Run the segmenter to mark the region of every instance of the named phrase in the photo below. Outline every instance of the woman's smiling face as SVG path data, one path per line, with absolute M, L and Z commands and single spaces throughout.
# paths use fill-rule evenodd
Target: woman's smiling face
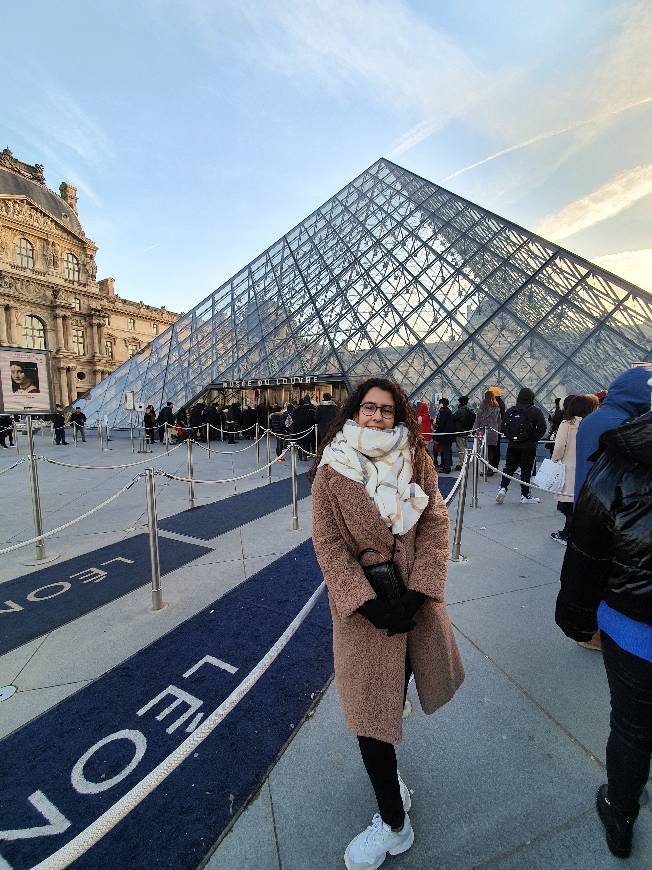
M 395 413 L 395 403 L 392 393 L 377 387 L 372 387 L 365 395 L 357 412 L 353 417 L 354 422 L 361 426 L 378 430 L 390 429 L 394 427 Z

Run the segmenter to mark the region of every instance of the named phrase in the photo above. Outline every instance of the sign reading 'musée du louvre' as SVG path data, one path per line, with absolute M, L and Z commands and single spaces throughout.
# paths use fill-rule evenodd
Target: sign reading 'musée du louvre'
M 289 386 L 301 384 L 334 383 L 338 382 L 342 380 L 342 376 L 326 375 L 319 376 L 303 376 L 283 378 L 254 379 L 248 380 L 221 381 L 213 384 L 213 388 L 232 389 L 247 389 L 265 386 Z

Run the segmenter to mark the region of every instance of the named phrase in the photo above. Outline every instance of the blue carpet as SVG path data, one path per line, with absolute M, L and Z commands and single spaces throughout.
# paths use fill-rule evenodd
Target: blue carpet
M 6 831 L 44 825 L 46 820 L 27 801 L 38 789 L 71 823 L 62 834 L 0 841 L 0 854 L 16 870 L 34 866 L 79 833 L 158 764 L 185 739 L 188 720 L 168 735 L 167 730 L 188 708 L 184 701 L 158 722 L 155 717 L 175 700 L 170 695 L 139 717 L 136 712 L 172 685 L 204 701 L 200 711 L 209 715 L 257 663 L 285 629 L 322 580 L 310 540 L 266 568 L 138 654 L 0 742 L 4 762 L 0 776 L 0 828 Z M 178 769 L 99 843 L 73 865 L 82 868 L 194 868 L 258 785 L 329 679 L 332 669 L 331 630 L 326 595 L 322 595 L 314 610 L 274 664 L 238 706 Z M 77 793 L 71 783 L 71 773 L 77 761 L 97 742 L 124 729 L 140 732 L 148 742 L 142 760 L 123 780 L 98 793 Z M 94 752 L 82 769 L 86 781 L 104 784 L 121 773 L 135 755 L 133 742 L 116 738 Z M 185 679 L 182 675 L 208 654 L 238 668 L 235 675 L 206 664 Z
M 438 486 L 441 493 L 444 498 L 449 494 L 453 487 L 457 479 L 456 477 L 446 477 L 438 476 Z
M 291 504 L 291 479 L 287 478 L 216 502 L 185 511 L 160 521 L 159 526 L 163 529 L 205 540 L 209 540 Z M 310 494 L 308 474 L 298 474 L 298 499 L 304 498 Z
M 0 592 L 0 655 L 11 650 L 149 582 L 151 578 L 148 535 L 141 534 L 66 561 L 58 563 L 2 584 Z M 161 574 L 168 573 L 211 551 L 203 546 L 159 538 Z

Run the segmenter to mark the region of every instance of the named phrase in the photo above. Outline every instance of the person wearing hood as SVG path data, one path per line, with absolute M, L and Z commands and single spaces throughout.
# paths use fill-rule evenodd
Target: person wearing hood
M 503 424 L 503 432 L 508 443 L 503 477 L 495 500 L 497 504 L 503 504 L 510 481 L 508 476 L 513 476 L 516 470 L 520 467 L 521 487 L 521 503 L 537 504 L 541 499 L 530 495 L 529 483 L 536 456 L 537 443 L 546 431 L 547 425 L 543 414 L 534 404 L 534 394 L 531 389 L 524 387 L 519 391 L 516 404 L 506 411 Z
M 639 811 L 639 799 L 649 775 L 652 744 L 652 411 L 600 434 L 598 451 L 590 455 L 591 466 L 575 504 L 572 530 L 561 573 L 561 588 L 556 601 L 555 621 L 566 635 L 579 643 L 589 641 L 598 628 L 602 635 L 602 651 L 611 697 L 610 732 L 606 749 L 607 782 L 597 792 L 596 809 L 605 828 L 608 850 L 622 859 L 630 855 L 634 824 Z M 601 410 L 586 417 L 579 430 L 593 417 L 599 417 Z M 651 378 L 647 393 L 649 405 Z
M 618 376 L 610 386 L 604 399 L 597 411 L 584 419 L 579 428 L 576 439 L 576 460 L 574 494 L 577 500 L 591 465 L 590 456 L 597 450 L 600 437 L 603 433 L 645 413 L 650 410 L 650 389 L 648 382 L 652 368 L 651 364 L 629 369 Z
M 337 411 L 337 406 L 330 393 L 325 392 L 321 401 L 315 412 L 315 422 L 318 426 L 318 438 L 320 443 L 325 438 Z
M 425 401 L 421 401 L 418 406 L 416 413 L 418 423 L 419 423 L 421 435 L 427 447 L 432 440 L 432 422 L 428 406 Z

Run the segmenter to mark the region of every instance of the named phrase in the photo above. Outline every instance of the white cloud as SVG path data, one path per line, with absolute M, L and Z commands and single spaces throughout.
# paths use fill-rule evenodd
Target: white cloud
M 642 250 L 624 251 L 599 256 L 591 258 L 593 262 L 621 277 L 647 290 L 652 293 L 652 249 L 640 249 Z
M 551 240 L 561 240 L 616 215 L 628 208 L 636 202 L 652 193 L 652 162 L 621 173 L 591 193 L 565 206 L 557 213 L 546 216 L 535 229 L 539 234 Z
M 238 34 L 242 51 L 277 74 L 285 75 L 300 89 L 328 90 L 341 100 L 361 97 L 405 115 L 422 119 L 396 143 L 392 153 L 399 153 L 419 140 L 431 135 L 453 118 L 467 111 L 502 80 L 499 74 L 488 74 L 477 66 L 466 51 L 399 0 L 314 0 L 310 3 L 294 0 L 262 2 L 258 0 L 231 0 L 230 9 L 247 23 L 247 32 Z M 224 7 L 204 0 L 187 0 L 191 17 L 204 44 L 216 47 L 224 31 Z

